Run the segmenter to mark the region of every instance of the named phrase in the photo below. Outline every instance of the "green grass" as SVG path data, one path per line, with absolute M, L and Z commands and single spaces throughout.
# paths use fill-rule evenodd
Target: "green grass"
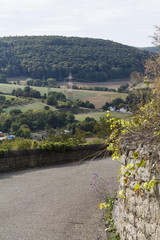
M 86 117 L 94 118 L 96 121 L 100 121 L 98 120 L 102 117 L 106 117 L 106 114 L 108 113 L 104 112 L 92 112 L 94 113 L 80 114 L 76 114 L 75 117 L 76 120 L 81 121 L 85 120 Z M 110 117 L 122 118 L 127 119 L 131 117 L 131 114 L 129 113 L 113 112 L 109 114 L 112 116 Z
M 19 109 L 23 112 L 28 110 L 31 109 L 43 109 L 45 105 L 46 104 L 44 104 L 40 102 L 33 102 L 35 103 L 26 104 L 22 106 L 23 105 L 19 105 L 6 108 L 3 109 L 4 112 L 8 113 L 13 109 Z M 56 111 L 55 110 L 57 109 L 55 108 L 51 106 L 50 105 L 50 110 Z
M 0 84 L 0 92 L 1 92 L 5 94 L 6 93 L 7 94 L 11 93 L 13 89 L 22 88 L 23 88 L 25 87 L 21 85 L 7 84 Z
M 116 98 L 122 98 L 124 101 L 128 95 L 127 93 L 123 93 L 113 92 L 105 92 L 107 93 L 102 95 L 107 97 L 105 98 L 110 98 L 110 102 L 111 101 Z
M 93 118 L 98 121 L 100 118 L 101 117 L 105 117 L 106 116 L 106 112 L 92 112 L 94 113 L 89 112 L 91 113 L 87 113 L 77 114 L 75 116 L 75 120 L 81 121 L 85 120 L 86 116 L 87 117 Z
M 95 96 L 98 94 L 91 92 L 93 91 L 88 92 L 82 91 L 78 90 L 80 91 L 76 91 L 74 92 L 73 90 L 73 100 L 80 99 L 80 100 L 84 100 L 86 98 Z
M 22 89 L 26 86 L 22 85 L 8 84 L 0 84 L 0 92 L 4 93 L 5 94 L 11 94 L 14 88 L 15 89 L 20 88 Z M 78 91 L 74 91 L 73 89 L 73 100 L 79 99 L 83 99 L 82 100 L 88 97 L 96 96 L 96 93 L 90 92 Z M 42 96 L 46 93 L 47 95 L 48 93 L 48 88 L 46 87 L 32 87 L 31 85 L 31 88 L 35 89 L 40 92 Z M 67 91 L 63 89 L 59 88 L 50 88 L 50 91 L 62 92 L 63 93 L 66 95 L 67 95 Z

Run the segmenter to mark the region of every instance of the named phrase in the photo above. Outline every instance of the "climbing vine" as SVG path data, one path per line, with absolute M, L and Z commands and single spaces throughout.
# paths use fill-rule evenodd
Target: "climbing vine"
M 121 143 L 121 139 L 127 136 L 134 140 L 135 136 L 142 140 L 144 138 L 153 144 L 160 141 L 160 106 L 159 108 L 160 98 L 158 92 L 159 89 L 152 89 L 153 92 L 149 91 L 149 100 L 146 104 L 141 106 L 136 114 L 129 120 L 110 118 L 109 111 L 107 114 L 107 121 L 110 125 L 111 133 L 110 137 L 107 140 L 108 147 L 107 149 L 112 152 L 112 160 L 116 159 L 121 162 L 121 153 L 120 149 Z M 133 163 L 129 163 L 125 168 L 123 175 L 123 180 L 124 186 L 128 187 L 130 186 L 135 175 L 138 175 L 138 170 L 146 166 L 146 161 L 147 157 L 141 156 L 139 152 L 133 152 L 132 160 L 133 158 Z M 144 192 L 151 192 L 152 189 L 154 189 L 159 180 L 151 178 L 149 182 L 144 181 L 143 179 L 139 179 L 133 189 L 137 193 L 142 197 Z M 125 189 L 119 191 L 119 198 L 125 198 Z M 149 81 L 147 77 L 145 77 L 144 81 L 148 87 L 149 85 Z

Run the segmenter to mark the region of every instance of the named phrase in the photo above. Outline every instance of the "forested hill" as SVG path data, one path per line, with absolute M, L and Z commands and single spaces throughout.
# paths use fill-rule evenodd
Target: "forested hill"
M 52 36 L 26 36 L 22 37 L 6 37 L 0 38 L 0 74 L 6 74 L 8 77 L 12 77 L 22 75 L 38 79 L 48 78 L 52 77 L 58 80 L 63 80 L 68 74 L 70 67 L 76 80 L 105 81 L 116 78 L 129 77 L 130 73 L 134 71 L 143 71 L 143 65 L 145 61 L 149 56 L 149 53 L 138 49 L 107 40 L 85 38 Z
M 158 53 L 159 54 L 160 53 L 160 49 L 157 47 L 145 47 L 143 48 L 139 48 L 139 49 L 153 53 Z

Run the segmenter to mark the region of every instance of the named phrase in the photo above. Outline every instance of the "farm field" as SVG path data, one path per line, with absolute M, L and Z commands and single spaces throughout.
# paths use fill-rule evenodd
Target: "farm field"
M 113 79 L 112 81 L 102 82 L 96 82 L 92 83 L 88 82 L 89 83 L 85 82 L 74 82 L 73 84 L 77 85 L 79 87 L 84 87 L 82 86 L 88 87 L 92 87 L 96 86 L 101 87 L 116 88 L 116 89 L 120 87 L 120 85 L 130 83 L 130 79 L 128 78 L 125 78 L 121 79 Z
M 13 90 L 14 89 L 22 88 L 20 89 L 22 89 L 26 86 L 22 85 L 8 84 L 0 84 L 0 92 L 7 94 L 11 94 Z M 76 99 L 82 99 L 92 96 L 96 96 L 96 93 L 95 93 L 91 91 L 89 93 L 85 91 L 81 90 L 83 91 L 79 91 L 75 92 L 73 90 L 73 97 L 74 101 Z M 40 92 L 42 96 L 46 93 L 47 95 L 48 93 L 48 88 L 46 87 L 37 87 L 31 86 L 31 88 L 35 89 Z M 50 88 L 50 91 L 62 92 L 66 95 L 67 95 L 67 91 L 63 89 L 59 88 Z
M 35 109 L 33 110 L 38 109 L 36 110 L 40 109 L 44 109 L 44 106 L 46 106 L 46 104 L 39 102 L 35 102 L 33 103 L 21 105 L 13 106 L 7 108 L 3 108 L 3 111 L 7 113 L 8 113 L 12 110 L 15 109 L 19 109 L 23 112 L 28 110 L 31 109 Z M 55 108 L 51 106 L 50 105 L 50 109 L 54 111 L 57 109 Z
M 101 108 L 106 102 L 110 102 L 114 99 L 117 98 L 121 98 L 125 100 L 128 94 L 124 93 L 113 92 L 109 92 L 95 91 L 96 92 L 96 96 L 94 96 L 86 98 L 86 100 L 88 100 L 94 104 L 96 108 Z M 85 89 L 84 91 L 86 91 Z
M 94 118 L 97 122 L 101 117 L 106 117 L 107 112 L 89 112 L 91 113 L 79 114 L 74 115 L 76 120 L 81 121 L 85 120 L 86 117 Z M 127 119 L 131 117 L 131 114 L 129 113 L 113 112 L 110 112 L 110 116 L 113 117 L 122 118 Z
M 128 94 L 123 93 L 113 92 L 99 91 L 81 90 L 73 90 L 73 100 L 79 99 L 82 100 L 88 100 L 95 105 L 96 108 L 100 108 L 104 105 L 106 101 L 110 102 L 114 99 L 119 97 L 125 99 L 127 95 Z M 13 89 L 22 88 L 22 89 L 26 86 L 22 85 L 6 84 L 0 84 L 0 92 L 7 94 L 11 94 L 13 90 Z M 31 88 L 35 89 L 40 92 L 42 96 L 46 93 L 47 95 L 48 93 L 48 88 L 46 87 L 33 87 Z M 62 88 L 50 88 L 50 91 L 62 92 L 66 95 L 67 95 L 67 91 Z

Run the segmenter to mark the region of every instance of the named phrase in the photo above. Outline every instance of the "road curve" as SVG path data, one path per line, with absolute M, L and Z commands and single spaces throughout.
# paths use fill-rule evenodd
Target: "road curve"
M 113 190 L 117 188 L 118 163 L 109 158 L 103 159 L 93 160 L 77 164 L 78 163 L 61 165 L 45 168 L 38 168 L 0 175 L 0 239 L 3 240 L 105 240 L 106 238 L 104 228 L 103 216 L 103 211 L 99 210 L 98 205 L 101 200 L 97 200 L 90 185 L 93 180 L 94 173 L 98 173 L 100 177 L 112 181 Z

